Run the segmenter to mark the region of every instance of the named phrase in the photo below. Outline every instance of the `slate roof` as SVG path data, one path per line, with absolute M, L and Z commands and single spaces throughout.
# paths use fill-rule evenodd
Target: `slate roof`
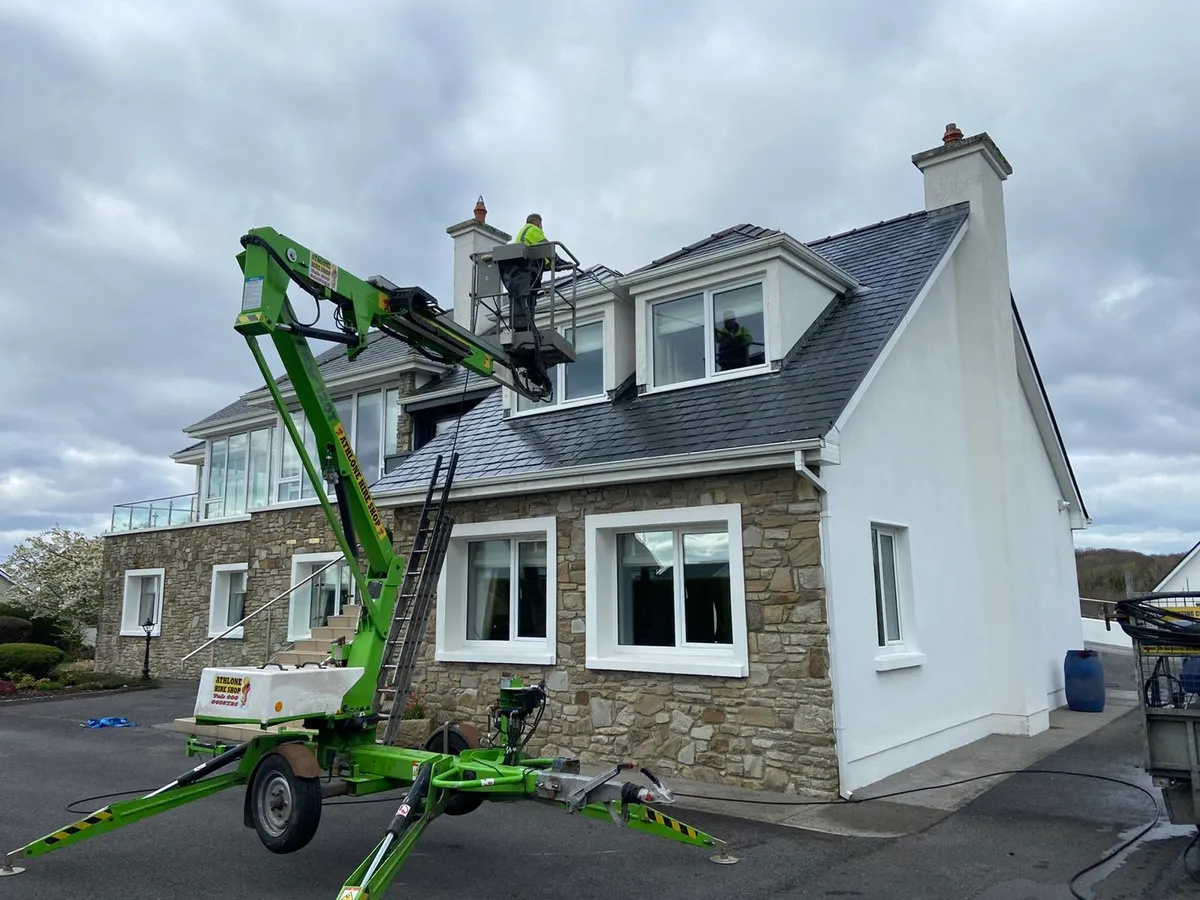
M 764 237 L 774 236 L 780 233 L 777 229 L 765 228 L 750 224 L 741 224 L 716 233 L 657 259 L 633 272 L 642 272 L 661 267 L 668 264 L 717 252 Z
M 368 334 L 367 348 L 352 362 L 347 358 L 346 347 L 340 345 L 330 348 L 315 357 L 323 377 L 328 380 L 350 371 L 351 368 L 366 368 L 390 362 L 398 364 L 416 356 L 416 351 L 407 345 L 378 331 Z M 185 433 L 219 423 L 273 410 L 273 406 L 253 403 L 243 398 L 235 401 L 184 429 Z M 283 376 L 278 381 L 278 386 L 285 390 L 290 383 L 289 377 Z M 265 390 L 264 384 L 254 390 Z
M 459 455 L 456 483 L 624 460 L 770 444 L 819 437 L 833 424 L 935 267 L 969 212 L 965 203 L 930 213 L 920 212 L 811 242 L 806 245 L 856 278 L 863 288 L 831 302 L 787 356 L 777 372 L 638 397 L 631 377 L 612 401 L 504 420 L 500 392 L 490 395 L 462 419 L 456 436 Z M 437 454 L 449 451 L 456 438 L 453 430 L 434 439 L 373 487 L 379 494 L 427 483 Z M 651 263 L 651 268 L 778 233 L 749 225 L 738 225 Z

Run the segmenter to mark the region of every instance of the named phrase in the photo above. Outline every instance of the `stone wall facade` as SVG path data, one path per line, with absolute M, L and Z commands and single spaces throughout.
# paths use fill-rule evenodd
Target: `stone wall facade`
M 819 530 L 820 502 L 811 483 L 789 469 L 738 475 L 558 492 L 530 497 L 467 501 L 452 506 L 457 523 L 549 516 L 557 518 L 558 584 L 556 666 L 535 666 L 434 662 L 435 616 L 431 615 L 415 687 L 436 719 L 468 721 L 484 730 L 503 675 L 519 675 L 529 683 L 546 682 L 548 705 L 531 748 L 540 755 L 574 754 L 586 763 L 607 764 L 628 760 L 661 774 L 735 786 L 782 791 L 832 798 L 837 790 L 827 623 Z M 591 670 L 586 667 L 585 609 L 585 515 L 649 508 L 684 507 L 715 503 L 741 503 L 750 673 L 748 679 Z M 417 510 L 399 510 L 394 525 L 397 547 L 408 551 Z
M 818 524 L 821 504 L 811 483 L 790 469 L 587 489 L 452 504 L 457 523 L 549 516 L 557 518 L 557 578 L 556 665 L 542 666 L 434 662 L 435 615 L 431 614 L 414 687 L 436 720 L 457 719 L 486 729 L 488 708 L 497 698 L 501 676 L 514 675 L 548 686 L 547 710 L 531 747 L 538 755 L 574 754 L 587 763 L 608 764 L 628 760 L 662 774 L 742 787 L 792 792 L 823 798 L 836 796 L 837 786 L 826 610 Z M 588 514 L 714 504 L 741 503 L 750 674 L 747 679 L 591 670 L 586 667 L 585 519 Z M 152 639 L 152 673 L 159 676 L 194 678 L 214 660 L 207 649 L 184 664 L 179 658 L 207 640 L 212 566 L 223 563 L 248 563 L 246 611 L 250 613 L 289 587 L 293 554 L 338 549 L 320 506 L 254 512 L 249 521 L 129 533 L 106 538 L 104 600 L 96 658 L 101 669 L 131 674 L 141 671 L 144 638 L 118 637 L 125 569 L 165 567 L 162 637 Z M 260 664 L 267 650 L 265 616 L 248 622 L 244 639 L 216 642 L 215 664 Z M 393 512 L 396 550 L 407 554 L 419 509 L 407 507 Z M 271 653 L 285 647 L 287 602 L 279 602 L 272 616 Z
M 146 638 L 120 636 L 125 571 L 140 568 L 164 568 L 161 636 L 151 638 L 151 675 L 170 678 L 198 678 L 204 666 L 260 664 L 286 646 L 288 601 L 283 599 L 266 612 L 246 623 L 241 639 L 221 639 L 184 663 L 181 658 L 207 641 L 213 566 L 222 564 L 247 563 L 245 614 L 253 612 L 290 587 L 293 554 L 336 551 L 338 547 L 320 506 L 254 512 L 249 520 L 130 532 L 106 537 L 104 549 L 104 583 L 96 655 L 98 669 L 130 675 L 141 672 Z

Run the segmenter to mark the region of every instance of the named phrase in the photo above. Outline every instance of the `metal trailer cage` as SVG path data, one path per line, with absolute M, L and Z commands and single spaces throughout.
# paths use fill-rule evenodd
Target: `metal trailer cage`
M 1142 726 L 1144 766 L 1162 792 L 1170 822 L 1177 824 L 1200 824 L 1200 592 L 1163 592 L 1139 595 L 1117 603 L 1113 615 L 1106 615 L 1106 623 L 1115 620 L 1132 639 Z

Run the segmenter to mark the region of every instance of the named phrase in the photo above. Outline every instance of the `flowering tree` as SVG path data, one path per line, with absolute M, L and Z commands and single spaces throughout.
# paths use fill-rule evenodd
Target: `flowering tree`
M 16 545 L 8 559 L 0 565 L 16 584 L 4 599 L 30 607 L 45 615 L 61 617 L 84 627 L 95 626 L 99 615 L 102 575 L 102 539 L 56 526 Z

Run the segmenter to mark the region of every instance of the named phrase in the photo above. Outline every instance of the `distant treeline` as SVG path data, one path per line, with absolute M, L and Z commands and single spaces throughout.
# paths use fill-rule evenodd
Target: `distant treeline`
M 1167 554 L 1145 554 L 1129 550 L 1105 548 L 1099 549 L 1077 550 L 1076 557 L 1080 595 L 1086 598 L 1106 600 L 1120 600 L 1126 597 L 1125 571 L 1131 572 L 1134 593 L 1150 592 L 1184 557 L 1185 553 Z M 1200 585 L 1193 585 L 1192 590 L 1200 590 Z

